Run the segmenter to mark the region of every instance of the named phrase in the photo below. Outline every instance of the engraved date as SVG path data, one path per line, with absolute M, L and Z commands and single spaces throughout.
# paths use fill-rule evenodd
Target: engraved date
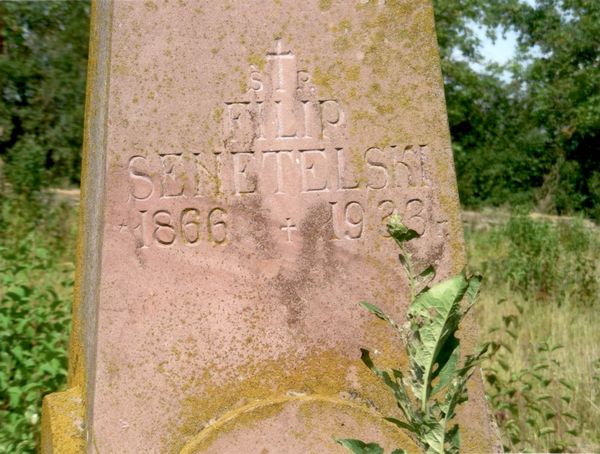
M 142 209 L 137 212 L 138 224 L 133 230 L 139 248 L 148 248 L 154 245 L 162 247 L 169 247 L 178 243 L 183 245 L 192 247 L 204 242 L 216 245 L 221 245 L 227 242 L 227 212 L 222 208 L 216 207 L 203 212 L 196 208 L 185 208 L 179 211 L 170 209 L 161 209 L 151 212 Z

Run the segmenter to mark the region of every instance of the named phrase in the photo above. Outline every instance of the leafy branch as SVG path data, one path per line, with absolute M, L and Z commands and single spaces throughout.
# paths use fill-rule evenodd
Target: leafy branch
M 393 216 L 386 228 L 401 250 L 399 257 L 400 262 L 407 274 L 410 291 L 410 303 L 408 311 L 408 322 L 406 326 L 400 326 L 389 316 L 375 305 L 365 302 L 360 303 L 365 309 L 391 325 L 405 341 L 405 350 L 409 360 L 409 370 L 407 374 L 395 369 L 388 371 L 380 369 L 375 365 L 368 350 L 361 349 L 363 363 L 375 374 L 380 377 L 393 394 L 403 419 L 389 417 L 383 418 L 409 434 L 425 453 L 458 453 L 460 448 L 459 424 L 452 424 L 457 406 L 467 400 L 466 384 L 487 349 L 487 344 L 473 354 L 466 356 L 460 365 L 460 341 L 455 335 L 461 322 L 474 303 L 481 284 L 481 275 L 468 277 L 463 273 L 429 287 L 435 276 L 435 269 L 431 265 L 417 275 L 412 257 L 405 244 L 419 236 L 416 232 L 403 225 L 398 216 Z M 351 439 L 339 439 L 335 441 L 355 454 L 383 454 L 384 450 L 377 444 Z M 403 454 L 404 449 L 396 449 L 391 454 Z

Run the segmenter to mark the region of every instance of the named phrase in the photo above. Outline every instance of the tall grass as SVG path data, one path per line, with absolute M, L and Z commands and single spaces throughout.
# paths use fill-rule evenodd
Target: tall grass
M 44 394 L 62 388 L 66 379 L 67 353 L 67 343 L 70 326 L 70 306 L 73 282 L 73 245 L 75 221 L 75 210 L 71 206 L 59 203 L 41 193 L 27 199 L 11 193 L 10 188 L 0 188 L 0 447 L 0 453 L 28 453 L 35 452 L 39 437 L 41 400 Z
M 599 231 L 585 226 L 580 220 L 553 222 L 532 219 L 526 216 L 514 216 L 507 224 L 484 230 L 467 229 L 467 242 L 471 267 L 482 270 L 486 276 L 478 309 L 482 340 L 494 340 L 500 345 L 498 352 L 484 365 L 488 395 L 502 433 L 505 449 L 509 451 L 600 451 L 600 326 L 599 273 L 600 241 Z

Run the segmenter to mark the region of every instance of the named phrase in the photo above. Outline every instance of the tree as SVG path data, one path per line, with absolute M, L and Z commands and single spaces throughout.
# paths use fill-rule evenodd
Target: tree
M 552 151 L 554 159 L 552 170 L 546 177 L 541 194 L 548 207 L 560 213 L 585 212 L 600 220 L 600 2 L 593 0 L 538 0 L 534 6 L 522 5 L 520 12 L 512 17 L 512 26 L 519 31 L 519 59 L 528 63 L 515 66 L 514 72 L 520 93 L 526 101 L 525 106 L 531 113 L 531 124 L 544 132 L 547 148 Z
M 4 2 L 0 3 L 0 33 L 2 45 L 0 57 L 0 158 L 4 163 L 4 174 L 18 192 L 31 193 L 50 182 L 61 184 L 78 183 L 79 177 L 89 25 L 89 5 L 87 1 L 53 2 Z
M 534 6 L 520 0 L 497 0 L 486 2 L 471 0 L 434 0 L 438 37 L 441 50 L 450 124 L 462 203 L 468 206 L 511 204 L 537 205 L 539 209 L 560 213 L 583 212 L 600 220 L 600 171 L 598 152 L 598 132 L 600 128 L 600 44 L 600 2 L 589 0 L 538 0 Z M 479 43 L 469 24 L 487 25 L 489 35 L 510 29 L 518 33 L 519 48 L 516 58 L 507 66 L 488 65 L 483 72 L 474 71 L 472 63 L 484 63 L 478 49 Z M 510 71 L 512 78 L 506 82 L 501 76 L 503 70 Z
M 529 172 L 539 158 L 514 140 L 520 119 L 517 114 L 520 109 L 517 101 L 511 94 L 511 89 L 502 77 L 503 68 L 497 65 L 486 65 L 486 61 L 480 50 L 480 40 L 473 30 L 475 25 L 486 26 L 490 36 L 494 38 L 498 27 L 502 22 L 503 12 L 516 5 L 516 0 L 497 0 L 485 2 L 477 0 L 435 0 L 436 26 L 441 53 L 448 112 L 461 199 L 464 205 L 475 207 L 485 204 L 502 204 L 509 200 L 527 202 L 531 197 L 532 188 L 542 184 L 544 176 Z M 476 63 L 485 70 L 474 70 Z

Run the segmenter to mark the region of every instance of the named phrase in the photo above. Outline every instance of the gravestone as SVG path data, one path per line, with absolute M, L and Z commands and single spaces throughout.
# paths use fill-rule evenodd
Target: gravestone
M 415 450 L 407 436 L 379 416 L 395 414 L 393 399 L 377 378 L 360 362 L 360 346 L 371 349 L 380 365 L 404 364 L 400 342 L 387 327 L 358 306 L 360 299 L 375 303 L 403 321 L 408 301 L 408 285 L 397 259 L 397 249 L 385 230 L 386 220 L 396 211 L 420 236 L 411 247 L 419 265 L 436 264 L 440 280 L 460 270 L 466 263 L 431 2 L 427 0 L 334 0 L 98 1 L 93 6 L 83 179 L 81 228 L 68 390 L 45 397 L 43 440 L 45 452 L 149 453 L 154 452 L 275 453 L 344 452 L 331 437 L 360 438 Z M 465 451 L 491 451 L 495 447 L 479 377 L 470 384 L 470 400 L 459 416 Z M 462 331 L 466 346 L 474 343 L 472 324 Z

